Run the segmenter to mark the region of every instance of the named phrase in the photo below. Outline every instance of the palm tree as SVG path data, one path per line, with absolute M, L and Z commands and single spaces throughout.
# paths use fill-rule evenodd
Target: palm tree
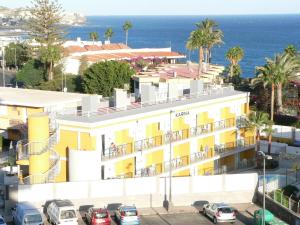
M 256 139 L 257 151 L 260 151 L 260 132 L 261 130 L 269 120 L 269 115 L 266 113 L 258 111 L 256 112 L 254 111 L 250 113 L 246 123 L 247 127 L 251 129 L 255 130 Z
M 214 20 L 206 19 L 205 20 L 199 23 L 196 23 L 196 27 L 197 25 L 198 29 L 202 29 L 206 31 L 208 36 L 208 41 L 207 45 L 206 52 L 205 60 L 209 67 L 209 63 L 211 63 L 212 53 L 212 49 L 215 45 L 219 45 L 223 43 L 223 32 L 219 29 L 217 29 L 218 25 L 217 24 Z
M 273 122 L 274 109 L 274 105 L 275 89 L 275 83 L 277 82 L 274 75 L 276 72 L 276 67 L 273 61 L 269 59 L 267 59 L 267 63 L 262 67 L 256 67 L 257 75 L 256 77 L 252 79 L 251 83 L 253 86 L 257 86 L 259 84 L 263 84 L 264 87 L 271 86 L 271 102 L 270 117 Z
M 133 26 L 131 22 L 130 21 L 126 21 L 123 26 L 123 30 L 125 31 L 126 41 L 126 46 L 128 42 L 128 30 L 132 28 Z
M 187 49 L 192 50 L 198 49 L 199 51 L 199 63 L 198 72 L 198 76 L 202 73 L 202 69 L 203 69 L 202 65 L 204 54 L 204 49 L 206 45 L 207 47 L 207 40 L 208 36 L 206 32 L 202 29 L 198 29 L 196 30 L 191 32 L 191 33 L 187 42 L 186 47 Z
M 272 136 L 272 135 L 274 132 L 273 128 L 274 122 L 270 120 L 268 121 L 266 121 L 265 128 L 261 131 L 265 132 L 266 135 L 268 139 L 268 155 L 272 154 L 271 153 Z
M 293 45 L 291 44 L 287 46 L 284 51 L 286 53 L 293 57 L 297 55 L 297 50 L 296 46 Z
M 232 48 L 231 48 L 227 51 L 226 56 L 227 60 L 231 61 L 230 62 L 230 77 L 233 77 L 234 73 L 234 66 L 237 66 L 240 60 L 241 61 L 243 59 L 244 55 L 244 51 L 241 47 L 237 46 Z
M 277 112 L 281 113 L 283 109 L 282 98 L 282 87 L 291 81 L 298 80 L 300 76 L 299 74 L 300 70 L 300 57 L 290 55 L 293 54 L 289 52 L 287 53 L 281 54 L 277 54 L 274 59 L 274 62 L 278 71 L 275 73 L 276 79 L 277 97 Z
M 90 32 L 89 35 L 91 41 L 92 39 L 93 43 L 94 45 L 94 42 L 98 40 L 99 36 L 98 32 Z
M 114 33 L 112 29 L 113 28 L 108 28 L 105 33 L 105 37 L 109 42 L 112 37 Z

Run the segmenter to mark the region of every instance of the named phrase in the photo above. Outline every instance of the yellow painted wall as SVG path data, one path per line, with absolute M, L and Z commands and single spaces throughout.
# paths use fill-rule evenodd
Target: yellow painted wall
M 209 149 L 214 149 L 215 139 L 215 137 L 213 136 L 207 136 L 209 137 L 202 138 L 198 140 L 198 151 L 202 150 L 205 151 L 205 147 L 208 146 Z M 205 171 L 209 171 L 214 168 L 214 162 L 209 162 L 202 165 L 198 166 L 198 175 L 205 175 Z M 213 157 L 214 155 L 214 151 L 209 151 L 208 153 L 208 157 Z
M 33 153 L 37 153 L 29 156 L 29 175 L 41 174 L 47 172 L 45 171 L 49 170 L 49 166 L 50 152 L 48 151 L 44 152 L 46 153 L 39 154 L 46 145 L 47 147 L 47 141 L 49 137 L 49 119 L 47 115 L 46 114 L 42 114 L 38 115 L 33 115 L 28 118 L 28 139 L 29 143 L 34 143 L 30 145 L 30 152 Z M 30 181 L 33 182 L 40 182 L 38 181 Z
M 115 165 L 115 170 L 116 176 L 118 176 L 122 175 L 127 174 L 128 177 L 133 177 L 135 168 L 134 165 L 134 158 L 128 158 L 130 159 L 121 160 L 123 161 L 118 161 Z
M 80 149 L 83 150 L 95 150 L 96 148 L 96 137 L 94 136 L 89 136 L 91 135 L 87 132 L 81 132 L 80 135 Z
M 241 104 L 241 113 L 244 114 L 248 114 L 249 112 L 249 104 L 248 103 L 245 103 Z
M 154 138 L 154 142 L 155 146 L 163 145 L 162 144 L 163 142 L 162 137 L 163 131 L 159 130 L 159 123 L 151 123 L 146 126 L 146 138 Z
M 162 164 L 164 161 L 164 154 L 163 150 L 159 150 L 154 152 L 153 152 L 146 155 L 146 167 L 151 167 L 149 166 L 155 165 L 156 167 L 156 171 L 157 173 L 161 173 L 163 172 L 162 169 Z
M 190 144 L 189 142 L 187 143 L 179 144 L 174 146 L 173 144 L 173 159 L 180 158 L 181 158 L 183 166 L 184 165 L 188 165 L 189 163 L 190 148 Z M 176 173 L 174 173 L 174 176 L 188 176 L 190 175 L 190 171 L 189 169 Z M 187 156 L 188 157 L 186 157 L 183 156 Z
M 43 108 L 29 108 L 31 107 L 27 108 L 27 116 L 34 115 L 32 114 L 40 113 L 44 111 Z
M 228 131 L 220 133 L 220 144 L 225 144 L 225 147 L 228 148 L 234 148 L 236 144 L 236 132 L 235 130 L 233 131 Z
M 234 155 L 226 157 L 220 159 L 220 166 L 223 167 L 221 166 L 225 165 L 227 166 L 227 170 L 231 169 L 229 168 L 234 168 L 235 163 L 235 159 Z
M 198 127 L 200 125 L 208 124 L 209 123 L 213 123 L 214 121 L 214 119 L 213 118 L 209 118 L 208 112 L 201 112 L 203 113 L 199 113 L 197 116 L 197 123 Z
M 172 131 L 183 131 L 182 134 L 182 138 L 185 139 L 189 137 L 189 130 L 190 126 L 189 125 L 185 123 L 184 117 L 176 117 L 178 118 L 174 118 L 172 122 Z
M 221 120 L 226 120 L 226 128 L 227 127 L 231 127 L 235 126 L 235 117 L 236 117 L 235 113 L 231 113 L 230 110 L 230 108 L 228 107 L 224 107 L 226 108 L 222 108 L 221 111 Z M 228 119 L 234 119 L 232 120 L 227 120 Z
M 246 159 L 250 159 L 255 157 L 256 151 L 255 153 L 255 149 L 251 149 L 251 150 L 244 151 L 240 153 L 240 160 Z
M 123 129 L 125 130 L 116 131 L 115 134 L 115 144 L 117 145 L 121 145 L 126 144 L 127 146 L 126 153 L 128 154 L 133 152 L 133 138 L 129 136 L 129 129 Z

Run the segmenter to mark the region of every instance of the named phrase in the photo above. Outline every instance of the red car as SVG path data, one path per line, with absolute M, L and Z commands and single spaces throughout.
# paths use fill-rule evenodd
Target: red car
M 111 223 L 111 219 L 107 209 L 101 208 L 94 208 L 92 207 L 91 209 L 90 207 L 85 215 L 85 218 L 86 222 L 90 225 L 110 225 Z

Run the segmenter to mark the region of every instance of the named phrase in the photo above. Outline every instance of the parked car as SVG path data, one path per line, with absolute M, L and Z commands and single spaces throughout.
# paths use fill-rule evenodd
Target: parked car
M 120 206 L 117 210 L 115 214 L 115 215 L 117 222 L 121 225 L 140 225 L 140 219 L 138 215 L 138 212 L 135 206 Z
M 3 216 L 0 215 L 0 225 L 7 225 L 3 217 Z
M 46 215 L 49 222 L 55 225 L 78 225 L 78 218 L 77 218 L 75 206 L 73 204 L 70 200 L 53 200 L 49 205 L 47 208 L 47 213 Z
M 111 219 L 108 210 L 103 208 L 95 208 L 91 207 L 91 209 L 90 207 L 85 215 L 85 218 L 86 222 L 90 225 L 110 225 L 111 223 Z
M 199 213 L 201 213 L 205 204 L 208 204 L 209 202 L 205 200 L 201 200 L 199 201 L 195 201 L 192 205 L 193 207 L 199 211 Z
M 237 211 L 235 210 L 227 204 L 223 203 L 212 203 L 210 204 L 205 204 L 203 208 L 203 214 L 213 220 L 213 221 L 216 225 L 218 222 L 228 222 L 235 223 L 236 219 Z
M 15 208 L 14 206 L 12 209 L 12 218 L 15 225 L 42 225 L 43 223 L 43 219 L 41 214 L 39 210 L 34 206 L 27 202 L 22 202 L 24 203 L 18 203 Z

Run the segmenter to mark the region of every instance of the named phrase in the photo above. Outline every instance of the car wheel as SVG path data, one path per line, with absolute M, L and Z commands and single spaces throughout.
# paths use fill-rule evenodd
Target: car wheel
M 216 222 L 218 222 L 216 217 L 213 218 L 213 223 L 216 224 L 218 223 Z

